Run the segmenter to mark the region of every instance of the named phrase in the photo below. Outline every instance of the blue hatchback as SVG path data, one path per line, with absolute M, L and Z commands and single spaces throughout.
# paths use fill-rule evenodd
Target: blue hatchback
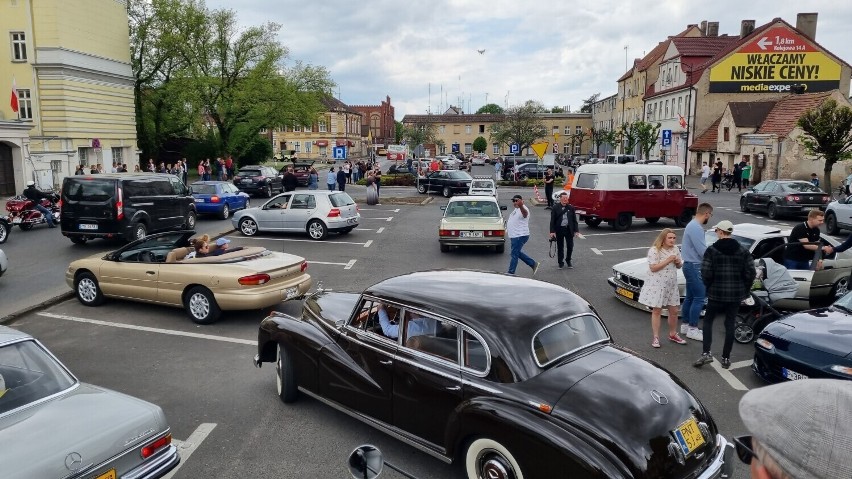
M 191 184 L 192 194 L 195 199 L 195 203 L 198 214 L 214 214 L 223 219 L 227 219 L 233 211 L 247 208 L 250 206 L 249 195 L 240 191 L 232 183 L 224 181 L 200 181 Z

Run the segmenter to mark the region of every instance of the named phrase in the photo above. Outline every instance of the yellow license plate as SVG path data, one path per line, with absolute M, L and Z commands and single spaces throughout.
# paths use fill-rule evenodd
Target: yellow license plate
M 95 479 L 117 479 L 117 477 L 115 469 L 110 469 L 110 470 L 96 477 Z
M 634 293 L 623 288 L 619 287 L 616 288 L 616 293 L 620 295 L 630 299 L 634 299 Z
M 688 456 L 698 448 L 704 445 L 705 441 L 699 429 L 697 422 L 694 418 L 691 418 L 679 425 L 674 432 L 676 438 L 685 456 Z

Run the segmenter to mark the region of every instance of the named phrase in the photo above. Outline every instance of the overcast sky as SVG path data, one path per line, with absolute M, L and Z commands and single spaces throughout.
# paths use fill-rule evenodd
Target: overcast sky
M 271 20 L 282 25 L 279 41 L 290 50 L 290 59 L 327 67 L 338 88 L 337 97 L 347 105 L 377 104 L 390 95 L 398 121 L 406 114 L 442 113 L 449 104 L 462 106 L 466 113 L 473 113 L 486 102 L 511 106 L 537 99 L 547 107 L 560 106 L 578 110 L 584 99 L 599 92 L 602 98 L 616 93 L 618 78 L 626 71 L 625 56 L 631 64 L 667 37 L 703 20 L 719 22 L 719 34 L 739 35 L 741 19 L 754 19 L 758 27 L 779 16 L 795 27 L 797 12 L 818 12 L 816 41 L 839 58 L 852 63 L 852 3 L 847 0 L 773 0 L 583 0 L 481 0 L 368 0 L 360 2 L 349 0 L 206 0 L 209 8 L 234 8 L 241 25 L 258 25 Z

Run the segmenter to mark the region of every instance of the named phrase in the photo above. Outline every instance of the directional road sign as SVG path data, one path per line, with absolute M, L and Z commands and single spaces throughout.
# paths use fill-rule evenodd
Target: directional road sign
M 345 160 L 346 158 L 346 147 L 344 146 L 335 146 L 332 150 L 332 158 L 335 160 Z

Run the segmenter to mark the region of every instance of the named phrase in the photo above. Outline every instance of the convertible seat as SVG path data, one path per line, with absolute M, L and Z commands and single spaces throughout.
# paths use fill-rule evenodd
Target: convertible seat
M 267 249 L 263 247 L 245 247 L 241 249 L 216 256 L 196 257 L 187 259 L 183 259 L 179 262 L 184 264 L 193 263 L 191 264 L 217 263 L 230 262 L 241 257 L 254 255 L 262 253 Z
M 184 259 L 187 254 L 188 254 L 195 249 L 191 247 L 181 247 L 172 250 L 167 254 L 165 262 L 168 263 L 175 263 Z

